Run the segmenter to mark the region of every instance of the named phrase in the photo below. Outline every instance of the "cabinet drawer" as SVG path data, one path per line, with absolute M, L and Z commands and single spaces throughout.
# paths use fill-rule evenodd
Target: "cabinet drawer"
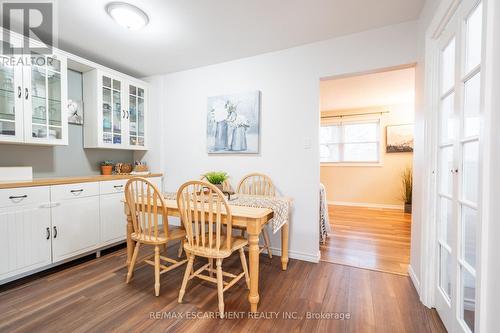
M 0 190 L 0 207 L 9 207 L 22 206 L 26 205 L 35 204 L 48 203 L 50 200 L 50 194 L 49 187 L 45 186 L 39 187 L 30 187 L 18 188 L 4 189 Z
M 126 179 L 121 179 L 123 180 L 118 180 L 102 181 L 99 183 L 100 189 L 100 194 L 102 194 L 123 193 L 125 189 L 125 186 L 128 180 Z
M 102 194 L 123 193 L 125 189 L 125 186 L 128 180 L 129 179 L 124 179 L 122 180 L 104 181 L 100 182 L 100 194 Z M 161 185 L 161 177 L 153 177 L 151 178 L 147 178 L 150 182 L 157 186 L 161 193 L 162 190 Z
M 59 185 L 51 186 L 51 198 L 54 203 L 54 201 L 70 199 L 93 196 L 99 196 L 99 182 L 89 182 L 87 183 L 80 183 Z

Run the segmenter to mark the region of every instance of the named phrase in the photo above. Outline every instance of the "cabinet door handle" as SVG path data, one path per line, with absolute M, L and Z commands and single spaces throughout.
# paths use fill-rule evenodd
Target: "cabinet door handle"
M 26 195 L 23 195 L 19 196 L 9 196 L 9 199 L 23 199 L 29 197 Z
M 126 111 L 127 115 L 126 119 L 129 119 L 129 111 L 128 110 Z
M 22 90 L 21 86 L 18 86 L 18 98 L 21 98 L 22 96 Z
M 123 188 L 123 185 L 115 185 L 114 188 Z
M 123 115 L 122 116 L 123 120 L 124 118 L 125 120 L 126 116 L 125 110 L 122 110 Z
M 84 189 L 80 189 L 76 190 L 70 190 L 71 193 L 79 193 L 84 191 Z
M 25 88 L 25 98 L 27 101 L 29 96 L 29 92 L 28 88 Z
M 56 226 L 53 227 L 54 231 L 54 238 L 53 236 L 54 240 L 57 236 L 58 235 L 57 228 Z
M 50 229 L 48 226 L 46 229 L 46 239 L 49 240 L 50 238 Z

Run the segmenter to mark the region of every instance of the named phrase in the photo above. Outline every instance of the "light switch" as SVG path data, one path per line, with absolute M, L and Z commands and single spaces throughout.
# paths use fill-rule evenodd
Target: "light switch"
M 304 149 L 311 149 L 312 145 L 312 142 L 311 137 L 305 137 L 304 140 Z

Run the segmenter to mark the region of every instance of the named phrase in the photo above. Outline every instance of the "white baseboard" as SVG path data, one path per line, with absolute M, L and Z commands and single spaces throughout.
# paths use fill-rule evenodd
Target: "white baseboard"
M 349 206 L 361 207 L 372 208 L 381 208 L 388 209 L 403 210 L 403 205 L 393 205 L 387 204 L 367 203 L 354 202 L 334 201 L 328 201 L 329 206 L 330 205 Z
M 307 253 L 290 250 L 289 251 L 289 258 L 305 261 L 316 263 L 319 263 L 320 259 L 320 251 L 315 255 Z M 271 247 L 271 252 L 272 250 L 273 255 L 281 256 L 281 248 L 279 248 Z M 262 252 L 266 254 L 266 251 Z
M 408 268 L 408 273 L 410 278 L 414 285 L 418 295 L 420 296 L 420 282 L 411 265 L 409 265 Z

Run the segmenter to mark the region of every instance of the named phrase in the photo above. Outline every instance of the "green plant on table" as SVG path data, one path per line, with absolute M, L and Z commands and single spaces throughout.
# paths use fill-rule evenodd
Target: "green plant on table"
M 402 200 L 403 198 L 405 204 L 411 204 L 412 202 L 412 196 L 413 178 L 412 169 L 411 167 L 407 167 L 403 172 L 401 176 L 402 186 L 403 186 L 402 191 Z
M 208 182 L 215 185 L 219 184 L 223 184 L 229 177 L 227 173 L 225 172 L 217 172 L 213 171 L 215 172 L 209 172 L 205 174 L 204 175 L 204 176 Z

